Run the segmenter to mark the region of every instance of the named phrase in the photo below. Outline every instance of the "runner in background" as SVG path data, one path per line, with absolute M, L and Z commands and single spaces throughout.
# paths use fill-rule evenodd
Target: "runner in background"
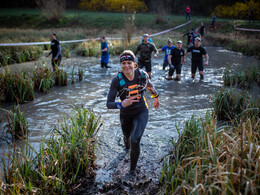
M 201 25 L 199 29 L 199 32 L 201 36 L 202 38 L 206 32 L 206 28 L 204 24 L 203 23 L 202 21 L 201 24 Z
M 168 60 L 168 56 L 171 52 L 171 50 L 175 48 L 175 47 L 172 42 L 170 38 L 169 40 L 168 38 L 167 45 L 163 46 L 162 48 L 158 49 L 159 53 L 160 51 L 164 51 L 165 53 L 163 64 L 163 70 L 165 70 L 165 68 L 169 65 Z
M 100 54 L 101 52 L 101 68 L 111 68 L 109 65 L 108 67 L 109 57 L 108 44 L 107 43 L 104 36 L 101 36 L 100 38 L 101 46 L 101 50 L 100 50 L 96 53 Z
M 216 29 L 216 16 L 214 12 L 212 19 L 212 21 L 211 30 Z
M 191 67 L 192 79 L 196 78 L 195 77 L 196 70 L 199 69 L 200 79 L 202 79 L 204 78 L 204 74 L 203 72 L 204 66 L 202 65 L 208 65 L 209 56 L 208 55 L 204 47 L 201 46 L 201 39 L 198 37 L 195 39 L 194 46 L 192 46 L 185 51 L 185 57 L 189 51 L 192 54 L 191 59 L 191 63 L 192 61 Z M 204 64 L 203 63 L 203 56 L 205 56 L 206 60 Z
M 185 52 L 182 48 L 182 41 L 177 41 L 177 44 L 175 48 L 171 50 L 171 52 L 168 57 L 168 60 L 170 68 L 168 75 L 167 80 L 171 80 L 173 79 L 172 77 L 175 70 L 176 70 L 176 76 L 175 80 L 180 81 L 181 79 L 181 72 L 182 64 L 186 63 L 185 62 L 185 60 L 184 56 Z
M 140 53 L 140 57 L 138 58 L 138 62 L 139 68 L 141 68 L 145 67 L 146 71 L 148 73 L 150 80 L 151 78 L 152 63 L 151 61 L 152 55 L 155 51 L 154 58 L 157 58 L 158 51 L 155 45 L 147 40 L 149 40 L 149 35 L 147 33 L 143 35 L 143 43 L 142 43 L 138 45 L 134 54 L 135 56 L 139 51 Z
M 53 71 L 55 71 L 57 65 L 58 66 L 59 66 L 61 62 L 62 57 L 61 54 L 61 47 L 59 42 L 56 38 L 56 34 L 57 33 L 53 32 L 51 34 L 51 49 L 50 53 L 46 56 L 48 58 L 50 54 L 52 54 L 52 58 L 51 63 L 52 63 Z
M 194 29 L 190 29 L 189 32 L 188 32 L 183 35 L 184 36 L 182 37 L 187 36 L 187 40 L 186 47 L 188 48 L 192 40 L 193 34 Z

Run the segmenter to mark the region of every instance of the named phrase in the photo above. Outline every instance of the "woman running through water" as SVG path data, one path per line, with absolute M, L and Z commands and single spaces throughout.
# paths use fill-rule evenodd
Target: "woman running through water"
M 144 92 L 146 88 L 151 92 L 152 95 L 155 99 L 154 106 L 157 110 L 159 106 L 159 95 L 155 89 L 149 78 L 148 74 L 142 70 L 138 68 L 136 62 L 134 61 L 135 57 L 134 53 L 129 50 L 125 50 L 120 56 L 120 60 L 122 71 L 123 72 L 119 72 L 117 76 L 113 78 L 110 86 L 110 90 L 107 99 L 107 109 L 120 109 L 120 120 L 123 133 L 124 137 L 125 149 L 127 150 L 131 149 L 130 156 L 130 174 L 135 176 L 135 171 L 137 163 L 140 153 L 140 144 L 141 138 L 144 132 L 148 119 L 148 109 L 146 101 L 144 96 Z M 120 97 L 121 102 L 115 102 L 117 95 Z

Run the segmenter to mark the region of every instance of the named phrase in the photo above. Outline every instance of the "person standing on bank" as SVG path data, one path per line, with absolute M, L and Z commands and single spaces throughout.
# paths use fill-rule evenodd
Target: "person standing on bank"
M 171 52 L 168 57 L 168 60 L 170 68 L 168 75 L 168 76 L 167 80 L 171 80 L 173 79 L 172 77 L 175 70 L 176 70 L 176 79 L 174 80 L 180 81 L 181 79 L 181 72 L 182 64 L 186 63 L 185 62 L 184 56 L 185 52 L 183 48 L 182 50 L 182 41 L 177 41 L 177 47 L 171 50 Z
M 155 52 L 154 57 L 155 58 L 157 58 L 158 51 L 155 45 L 154 44 L 149 42 L 149 36 L 147 33 L 143 35 L 143 43 L 142 43 L 138 45 L 136 50 L 134 54 L 135 56 L 140 50 L 140 57 L 138 58 L 138 62 L 139 68 L 141 68 L 145 67 L 147 73 L 148 73 L 150 80 L 151 78 L 151 70 L 152 65 L 151 63 L 152 53 Z
M 171 52 L 171 50 L 175 48 L 175 47 L 172 42 L 170 38 L 169 40 L 168 38 L 167 45 L 163 46 L 162 48 L 158 49 L 159 53 L 160 51 L 164 51 L 165 53 L 163 64 L 163 70 L 165 70 L 165 68 L 169 65 L 168 60 L 168 56 Z
M 208 55 L 204 47 L 201 46 L 201 40 L 198 36 L 197 38 L 195 38 L 194 46 L 189 47 L 185 52 L 185 57 L 189 51 L 190 53 L 191 51 L 192 55 L 191 59 L 192 63 L 191 67 L 192 79 L 196 78 L 195 77 L 195 75 L 197 68 L 199 69 L 200 79 L 202 79 L 204 78 L 203 69 L 204 69 L 203 62 L 203 56 L 205 56 L 206 60 L 204 64 L 204 65 L 208 65 L 209 56 Z
M 61 62 L 62 57 L 61 54 L 61 47 L 59 42 L 56 38 L 56 34 L 57 33 L 53 32 L 51 34 L 51 49 L 50 53 L 46 56 L 48 58 L 50 54 L 52 54 L 52 58 L 51 62 L 52 62 L 53 71 L 55 71 L 56 66 L 59 66 Z
M 186 7 L 185 8 L 186 18 L 186 22 L 189 18 L 190 21 L 190 17 L 191 9 L 189 5 Z
M 101 52 L 101 68 L 111 68 L 109 65 L 108 67 L 109 57 L 108 44 L 107 43 L 104 36 L 101 36 L 100 38 L 101 46 L 101 50 L 100 50 L 96 53 L 100 54 Z
M 135 56 L 131 50 L 125 50 L 120 56 L 120 60 L 122 71 L 123 72 L 119 72 L 117 76 L 113 78 L 107 98 L 107 109 L 120 109 L 120 121 L 124 137 L 125 149 L 127 150 L 131 149 L 130 154 L 130 174 L 134 174 L 140 153 L 140 144 L 141 138 L 144 132 L 146 125 L 148 121 L 148 109 L 144 94 L 145 89 L 147 88 L 155 99 L 154 104 L 155 109 L 159 109 L 159 95 L 155 89 L 148 76 L 146 72 L 136 67 Z M 120 97 L 121 102 L 115 102 L 116 96 Z

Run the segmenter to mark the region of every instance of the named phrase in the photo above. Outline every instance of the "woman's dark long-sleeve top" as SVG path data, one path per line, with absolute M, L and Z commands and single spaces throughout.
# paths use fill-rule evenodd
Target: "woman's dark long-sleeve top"
M 140 70 L 136 69 L 138 70 L 135 70 L 135 76 L 133 80 L 129 81 L 126 76 L 122 73 L 121 73 L 125 82 L 125 84 L 122 88 L 120 85 L 120 81 L 118 76 L 114 77 L 112 81 L 110 86 L 110 90 L 107 99 L 107 108 L 110 109 L 117 109 L 117 103 L 119 102 L 115 102 L 115 100 L 118 93 L 120 97 L 121 102 L 122 101 L 127 98 L 128 93 L 129 93 L 127 89 L 128 87 L 133 85 L 138 84 L 140 85 L 140 72 L 142 72 L 142 74 L 145 74 L 145 78 L 141 80 L 144 85 L 146 82 L 146 88 L 150 91 L 153 96 L 158 96 L 158 94 L 150 80 L 148 76 L 144 71 Z M 136 113 L 148 106 L 147 105 L 144 96 L 144 88 L 139 89 L 139 92 L 140 96 L 139 102 L 135 102 L 131 105 L 123 109 L 119 109 L 121 114 L 126 114 L 130 112 L 131 114 Z

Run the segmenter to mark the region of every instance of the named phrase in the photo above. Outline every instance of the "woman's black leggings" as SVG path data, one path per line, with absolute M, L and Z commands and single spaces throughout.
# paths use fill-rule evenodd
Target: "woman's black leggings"
M 148 109 L 146 108 L 141 111 L 141 112 L 133 114 L 124 115 L 120 114 L 120 120 L 122 129 L 124 136 L 124 140 L 126 147 L 126 149 L 129 149 L 129 145 L 131 144 L 131 148 L 130 159 L 131 160 L 130 171 L 131 171 L 135 170 L 140 153 L 140 144 L 141 138 L 144 132 L 148 119 Z

